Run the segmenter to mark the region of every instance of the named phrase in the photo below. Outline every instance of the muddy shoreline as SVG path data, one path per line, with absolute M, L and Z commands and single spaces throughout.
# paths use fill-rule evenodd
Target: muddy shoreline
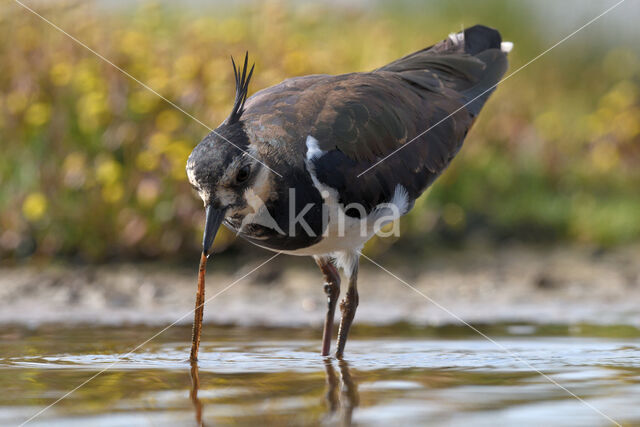
M 421 262 L 404 263 L 402 257 L 390 255 L 371 257 L 403 280 L 405 284 L 363 259 L 359 279 L 360 301 L 356 322 L 378 325 L 406 322 L 418 325 L 437 325 L 460 322 L 458 317 L 468 322 L 483 323 L 518 321 L 534 323 L 588 323 L 640 325 L 640 247 L 636 246 L 604 251 L 575 247 L 538 248 L 511 246 L 489 250 L 472 249 L 440 252 Z M 75 267 L 63 265 L 0 267 L 0 323 L 31 325 L 51 323 L 118 325 L 129 323 L 157 325 L 172 323 L 187 324 L 191 322 L 196 282 L 196 268 L 174 267 L 161 263 L 147 263 Z M 247 258 L 245 267 L 236 270 L 210 263 L 207 279 L 207 298 L 215 297 L 205 307 L 204 319 L 206 323 L 295 327 L 320 325 L 324 314 L 325 302 L 320 275 L 310 259 L 281 256 L 243 279 L 236 281 L 272 255 L 265 252 L 262 256 Z

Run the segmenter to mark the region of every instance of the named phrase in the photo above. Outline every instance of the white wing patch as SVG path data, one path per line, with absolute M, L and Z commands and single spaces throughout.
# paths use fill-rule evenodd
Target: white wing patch
M 347 272 L 352 271 L 358 257 L 352 255 L 357 253 L 369 239 L 385 225 L 396 220 L 407 212 L 409 207 L 408 193 L 402 185 L 397 185 L 390 201 L 377 206 L 363 219 L 352 217 L 345 214 L 345 207 L 340 204 L 340 196 L 337 190 L 319 181 L 317 177 L 313 160 L 322 157 L 326 152 L 320 149 L 317 140 L 313 136 L 309 135 L 306 140 L 307 151 L 305 157 L 305 164 L 313 184 L 319 192 L 324 201 L 327 217 L 326 228 L 323 233 L 320 241 L 308 247 L 282 252 L 294 255 L 329 255 L 336 259 L 337 264 Z
M 455 46 L 459 46 L 460 43 L 464 43 L 464 32 L 457 33 L 451 33 L 448 37 Z M 502 42 L 500 47 L 502 52 L 509 53 L 513 49 L 514 43 L 507 41 Z
M 306 140 L 306 144 L 307 148 L 306 158 L 307 162 L 308 162 L 316 158 L 322 157 L 326 152 L 320 149 L 318 144 L 318 140 L 313 137 L 314 136 L 309 135 Z
M 512 42 L 506 41 L 501 43 L 501 51 L 505 53 L 509 53 L 513 48 L 514 44 Z
M 314 185 L 320 193 L 321 197 L 326 200 L 332 195 L 337 199 L 338 197 L 337 190 L 321 183 L 317 178 L 314 164 L 312 162 L 314 159 L 322 157 L 326 152 L 321 150 L 318 145 L 318 140 L 309 134 L 306 140 L 307 151 L 305 163 L 311 178 Z
M 400 214 L 403 215 L 407 213 L 409 207 L 408 194 L 407 190 L 401 185 L 399 183 L 395 188 L 393 197 L 390 203 L 396 206 Z
M 464 32 L 461 32 L 457 33 L 452 33 L 448 36 L 455 46 L 459 46 L 459 44 L 464 42 Z
M 408 209 L 408 194 L 406 190 L 402 185 L 398 184 L 390 201 L 386 203 L 382 203 L 376 206 L 369 216 L 370 218 L 375 219 L 386 217 L 391 220 L 395 220 L 406 213 Z

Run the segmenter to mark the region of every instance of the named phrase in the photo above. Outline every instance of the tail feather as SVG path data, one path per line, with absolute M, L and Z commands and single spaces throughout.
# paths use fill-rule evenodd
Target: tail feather
M 477 116 L 484 105 L 497 86 L 507 69 L 508 65 L 506 55 L 499 51 L 494 49 L 489 49 L 480 53 L 475 57 L 486 64 L 485 70 L 478 76 L 478 80 L 468 88 L 460 92 L 464 95 L 466 107 L 474 116 Z
M 496 30 L 485 26 L 477 25 L 458 33 L 450 34 L 448 38 L 437 44 L 399 59 L 375 71 L 387 71 L 399 73 L 402 78 L 416 86 L 424 89 L 437 91 L 443 86 L 453 89 L 462 94 L 465 101 L 471 103 L 466 107 L 476 116 L 507 69 L 507 54 L 514 45 L 509 42 L 503 42 L 500 33 Z
M 502 41 L 501 35 L 497 30 L 481 25 L 477 25 L 458 33 L 451 33 L 448 38 L 456 44 L 464 41 L 464 51 L 472 55 L 476 55 L 481 52 L 488 49 L 499 49 L 505 53 L 509 53 L 513 47 L 513 43 L 508 41 Z
M 471 55 L 476 55 L 488 49 L 500 49 L 502 41 L 502 38 L 500 34 L 497 30 L 481 25 L 475 25 L 475 26 L 465 29 L 463 33 L 464 47 L 465 52 Z

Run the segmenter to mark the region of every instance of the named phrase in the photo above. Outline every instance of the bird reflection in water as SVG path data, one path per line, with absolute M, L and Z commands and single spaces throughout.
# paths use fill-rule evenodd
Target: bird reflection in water
M 348 363 L 343 360 L 338 360 L 338 366 L 340 374 L 339 379 L 331 359 L 325 359 L 326 383 L 326 389 L 325 398 L 327 405 L 328 413 L 327 411 L 326 421 L 339 421 L 341 425 L 346 426 L 351 425 L 352 417 L 354 408 L 358 406 L 359 402 L 359 396 L 357 386 L 352 377 Z
M 359 396 L 357 386 L 352 377 L 348 363 L 343 360 L 338 360 L 339 377 L 331 359 L 324 360 L 326 376 L 326 386 L 325 399 L 327 406 L 327 413 L 324 421 L 332 423 L 339 422 L 339 425 L 346 426 L 351 425 L 352 417 L 354 408 L 358 406 L 359 402 Z M 203 410 L 203 406 L 201 401 L 198 396 L 200 385 L 199 373 L 197 361 L 191 361 L 190 375 L 191 379 L 190 399 L 194 408 L 196 425 L 202 427 L 205 425 L 202 420 Z
M 195 417 L 196 421 L 196 425 L 201 427 L 205 426 L 202 420 L 202 411 L 203 413 L 202 403 L 198 397 L 198 393 L 200 386 L 198 366 L 197 361 L 191 360 L 191 368 L 190 372 L 191 380 L 192 384 L 190 392 L 190 398 L 194 407 Z

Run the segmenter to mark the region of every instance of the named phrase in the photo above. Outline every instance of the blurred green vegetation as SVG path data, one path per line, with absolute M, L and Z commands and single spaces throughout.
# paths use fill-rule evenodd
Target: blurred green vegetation
M 115 258 L 192 256 L 198 251 L 203 220 L 202 206 L 185 179 L 184 165 L 190 151 L 208 130 L 18 5 L 6 5 L 0 23 L 0 142 L 0 257 L 9 258 L 65 256 L 95 261 Z M 614 37 L 599 46 L 577 41 L 559 48 L 563 55 L 549 55 L 500 86 L 481 115 L 457 159 L 402 222 L 401 242 L 461 242 L 478 234 L 489 240 L 565 241 L 613 245 L 639 240 L 640 232 L 640 60 L 637 50 L 617 45 Z M 241 55 L 247 49 L 257 66 L 250 93 L 292 76 L 314 73 L 338 73 L 372 69 L 439 40 L 460 28 L 460 8 L 443 4 L 436 10 L 392 3 L 363 8 L 305 3 L 260 2 L 206 9 L 151 3 L 117 9 L 84 2 L 42 2 L 36 6 L 39 13 L 214 129 L 228 114 L 234 93 L 229 54 Z M 506 39 L 516 42 L 510 58 L 512 72 L 549 46 L 538 26 L 517 3 L 511 3 L 507 14 L 502 12 L 505 2 L 487 1 L 465 16 L 500 29 Z M 374 239 L 368 250 L 386 251 L 393 239 Z M 236 244 L 228 231 L 217 238 L 218 248 Z

